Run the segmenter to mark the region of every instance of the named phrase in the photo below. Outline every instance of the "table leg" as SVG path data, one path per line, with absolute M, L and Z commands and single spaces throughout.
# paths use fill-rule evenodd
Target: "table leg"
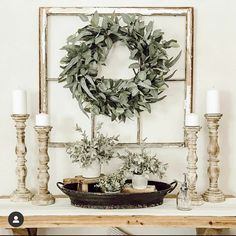
M 20 229 L 18 228 L 14 228 L 12 229 L 13 235 L 20 236 L 37 236 L 37 228 L 24 228 L 26 229 L 22 228 Z

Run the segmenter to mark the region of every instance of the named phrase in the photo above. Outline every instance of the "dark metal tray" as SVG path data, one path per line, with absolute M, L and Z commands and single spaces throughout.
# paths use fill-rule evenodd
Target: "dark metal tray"
M 64 184 L 61 182 L 57 182 L 57 187 L 70 198 L 72 205 L 80 207 L 88 208 L 111 209 L 134 208 L 141 208 L 154 206 L 162 204 L 164 199 L 165 195 L 173 191 L 176 187 L 178 183 L 175 181 L 169 184 L 162 182 L 152 181 L 148 181 L 148 185 L 155 185 L 157 192 L 135 193 L 102 193 L 99 188 L 97 188 L 93 183 L 89 187 L 89 192 L 85 192 L 77 191 L 77 183 L 68 184 Z M 127 181 L 128 184 L 132 181 Z

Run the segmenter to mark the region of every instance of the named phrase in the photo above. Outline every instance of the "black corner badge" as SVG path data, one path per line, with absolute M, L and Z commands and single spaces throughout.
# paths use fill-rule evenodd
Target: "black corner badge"
M 8 220 L 9 224 L 13 227 L 19 227 L 23 224 L 24 220 L 24 219 L 23 215 L 19 212 L 13 212 L 8 216 Z

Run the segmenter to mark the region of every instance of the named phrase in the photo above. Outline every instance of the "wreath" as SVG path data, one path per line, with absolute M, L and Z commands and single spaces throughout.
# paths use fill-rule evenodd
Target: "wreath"
M 84 27 L 79 29 L 76 33 L 67 38 L 67 44 L 61 48 L 67 52 L 66 56 L 61 59 L 61 67 L 63 70 L 59 77 L 59 82 L 66 82 L 65 88 L 69 88 L 72 94 L 73 98 L 76 98 L 82 111 L 87 115 L 88 112 L 94 115 L 102 114 L 111 117 L 111 120 L 121 120 L 125 122 L 126 118 L 131 118 L 135 116 L 139 116 L 140 112 L 147 110 L 151 112 L 151 103 L 155 103 L 167 97 L 161 93 L 168 87 L 166 82 L 173 76 L 176 70 L 170 73 L 170 69 L 177 61 L 181 57 L 181 52 L 174 58 L 169 58 L 166 49 L 178 47 L 177 41 L 172 39 L 168 41 L 162 39 L 164 32 L 159 29 L 153 30 L 153 22 L 151 21 L 146 25 L 141 19 L 141 15 L 129 14 L 122 14 L 118 17 L 114 12 L 111 16 L 103 15 L 100 16 L 96 11 L 92 16 L 89 24 Z M 121 79 L 115 80 L 108 78 L 98 77 L 98 71 L 100 66 L 105 64 L 109 52 L 113 46 L 117 41 L 121 41 L 130 50 L 130 58 L 135 62 L 128 66 L 134 71 L 134 76 L 128 80 Z M 79 15 L 84 22 L 89 20 L 86 15 Z

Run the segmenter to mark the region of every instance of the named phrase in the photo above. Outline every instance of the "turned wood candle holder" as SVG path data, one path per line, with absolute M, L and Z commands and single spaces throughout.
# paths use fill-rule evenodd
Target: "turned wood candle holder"
M 27 149 L 25 143 L 25 135 L 26 121 L 29 117 L 29 115 L 27 114 L 15 114 L 11 115 L 11 116 L 14 121 L 15 121 L 15 125 L 17 133 L 17 142 L 15 150 L 17 157 L 17 165 L 16 169 L 17 181 L 17 187 L 15 191 L 11 195 L 10 199 L 15 202 L 21 202 L 30 201 L 33 195 L 32 194 L 26 187 L 26 179 L 27 173 L 26 160 L 25 155 L 26 157 Z
M 32 204 L 37 205 L 50 205 L 55 203 L 55 199 L 48 189 L 48 184 L 50 176 L 48 172 L 49 169 L 48 164 L 49 160 L 48 149 L 49 131 L 50 132 L 52 128 L 51 126 L 36 126 L 35 129 L 38 135 L 39 149 L 39 166 L 38 171 L 39 169 L 38 178 L 39 185 L 38 189 L 38 193 L 34 196 L 32 200 Z
M 209 157 L 208 161 L 209 163 L 208 172 L 209 182 L 209 186 L 207 190 L 203 195 L 203 199 L 208 202 L 221 202 L 225 201 L 225 197 L 223 193 L 218 187 L 218 182 L 220 171 L 220 169 L 218 165 L 219 160 L 218 157 L 220 150 L 218 143 L 218 136 L 219 120 L 221 119 L 222 115 L 223 114 L 205 114 L 205 117 L 207 121 L 207 124 L 209 132 L 209 138 L 208 153 Z
M 201 128 L 200 126 L 185 126 L 186 140 L 187 145 L 188 149 L 187 162 L 188 163 L 187 168 L 187 175 L 189 191 L 190 196 L 192 205 L 201 205 L 203 204 L 203 200 L 202 196 L 198 194 L 196 190 L 197 177 L 197 163 L 198 159 L 196 151 L 197 151 L 197 135 Z

